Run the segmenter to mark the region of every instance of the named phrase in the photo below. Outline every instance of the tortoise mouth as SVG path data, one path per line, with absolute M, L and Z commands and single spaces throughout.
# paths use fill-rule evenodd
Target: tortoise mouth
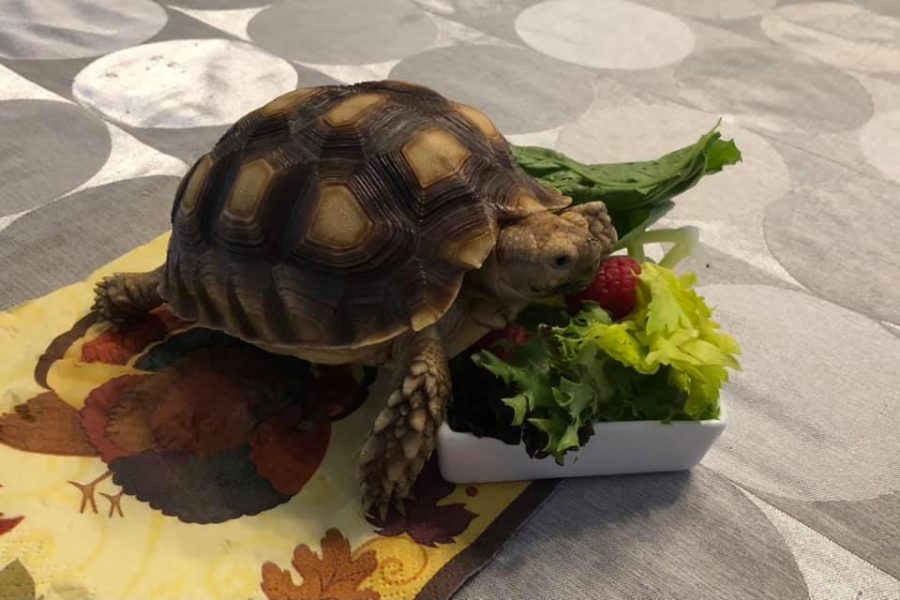
M 582 280 L 584 281 L 568 282 L 557 286 L 537 287 L 532 287 L 530 291 L 530 295 L 535 298 L 549 298 L 555 296 L 574 294 L 587 288 L 591 280 Z
M 585 281 L 571 282 L 557 287 L 555 291 L 556 295 L 564 295 L 573 294 L 582 291 L 587 288 L 590 283 L 590 280 L 583 280 Z

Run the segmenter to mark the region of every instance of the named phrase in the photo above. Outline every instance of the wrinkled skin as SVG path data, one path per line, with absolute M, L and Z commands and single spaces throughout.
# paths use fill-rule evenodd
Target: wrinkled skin
M 617 238 L 603 202 L 591 202 L 559 212 L 540 212 L 506 224 L 500 231 L 495 249 L 483 267 L 470 275 L 469 282 L 483 293 L 512 305 L 521 305 L 552 296 L 582 290 L 590 283 L 602 258 L 609 254 Z

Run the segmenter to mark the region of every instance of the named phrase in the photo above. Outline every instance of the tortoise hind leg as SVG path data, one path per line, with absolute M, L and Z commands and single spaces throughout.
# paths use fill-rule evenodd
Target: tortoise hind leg
M 411 338 L 401 360 L 397 362 L 397 368 L 392 390 L 385 406 L 376 419 L 372 432 L 361 453 L 359 461 L 360 476 L 363 489 L 364 505 L 367 510 L 373 505 L 384 519 L 391 504 L 397 504 L 409 497 L 411 488 L 434 449 L 437 431 L 443 420 L 450 393 L 451 383 L 447 355 L 434 327 L 429 327 Z
M 118 273 L 101 280 L 95 288 L 95 300 L 92 310 L 98 313 L 103 319 L 116 324 L 120 324 L 141 316 L 164 302 L 158 291 L 159 286 L 162 281 L 164 265 L 157 269 L 146 273 Z

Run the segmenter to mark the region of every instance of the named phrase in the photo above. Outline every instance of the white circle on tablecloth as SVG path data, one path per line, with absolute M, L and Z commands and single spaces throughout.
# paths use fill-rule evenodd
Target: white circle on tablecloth
M 861 7 L 839 2 L 817 2 L 784 6 L 766 14 L 761 20 L 761 28 L 770 39 L 789 48 L 841 68 L 875 72 L 900 71 L 900 20 L 889 16 L 880 15 Z
M 99 3 L 94 0 L 0 0 L 0 57 L 18 59 L 66 59 L 96 56 L 140 43 L 152 37 L 164 27 L 167 21 L 167 14 L 161 6 L 149 0 L 121 0 Z
M 896 367 L 900 341 L 868 318 L 811 295 L 760 285 L 714 285 L 701 287 L 700 292 L 716 310 L 715 317 L 741 343 L 743 369 L 722 392 L 729 420 L 726 430 L 703 463 L 745 487 L 785 497 L 808 501 L 863 500 L 900 490 L 900 438 L 897 434 L 900 399 L 900 371 Z
M 860 135 L 860 141 L 863 152 L 869 162 L 876 167 L 886 176 L 900 182 L 900 110 L 877 114 L 862 128 Z
M 219 39 L 166 41 L 129 48 L 96 60 L 78 74 L 73 84 L 73 94 L 76 100 L 99 111 L 109 118 L 128 125 L 145 128 L 186 128 L 220 125 L 230 123 L 274 97 L 295 88 L 298 78 L 296 70 L 290 63 L 246 43 Z
M 516 32 L 523 41 L 535 49 L 555 58 L 586 66 L 609 69 L 649 69 L 678 62 L 691 53 L 695 45 L 695 37 L 689 26 L 674 16 L 625 0 L 549 0 L 528 8 L 520 14 L 515 23 Z

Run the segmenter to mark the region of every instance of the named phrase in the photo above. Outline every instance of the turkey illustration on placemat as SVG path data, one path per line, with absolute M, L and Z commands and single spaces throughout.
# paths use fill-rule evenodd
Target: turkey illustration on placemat
M 51 344 L 36 366 L 37 383 L 50 390 L 14 407 L 13 412 L 0 417 L 0 442 L 21 450 L 61 455 L 98 456 L 109 469 L 88 482 L 69 482 L 83 493 L 79 511 L 98 512 L 97 493 L 109 502 L 109 516 L 124 516 L 120 502 L 123 491 L 184 522 L 217 523 L 273 508 L 298 493 L 320 465 L 329 444 L 331 422 L 349 415 L 366 397 L 375 369 L 360 371 L 357 380 L 349 368 L 317 368 L 296 358 L 270 355 L 240 341 L 211 330 L 191 328 L 160 308 L 121 331 L 105 331 L 91 338 L 93 316 L 85 317 Z M 65 371 L 86 366 L 99 375 L 79 410 L 64 400 L 68 392 L 54 390 L 54 383 L 65 388 Z M 122 488 L 115 496 L 97 491 L 97 486 L 109 478 Z

